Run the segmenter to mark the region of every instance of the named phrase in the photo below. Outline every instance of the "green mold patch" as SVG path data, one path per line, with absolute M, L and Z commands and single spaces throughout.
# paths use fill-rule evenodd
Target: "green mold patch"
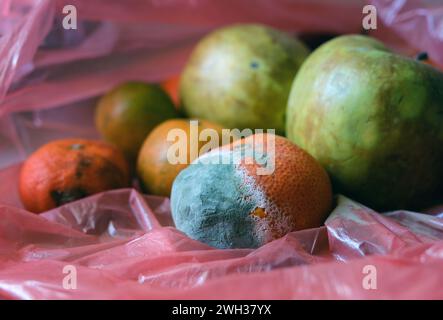
M 218 150 L 208 153 L 204 157 L 217 159 L 216 164 L 208 164 L 211 159 L 205 164 L 197 162 L 192 164 L 178 175 L 173 185 L 171 197 L 171 205 L 173 218 L 177 228 L 185 233 L 190 237 L 218 248 L 255 248 L 264 244 L 268 238 L 265 219 L 267 215 L 265 207 L 266 200 L 263 194 L 250 178 L 241 164 L 217 162 L 238 158 L 245 149 L 238 149 L 234 153 Z

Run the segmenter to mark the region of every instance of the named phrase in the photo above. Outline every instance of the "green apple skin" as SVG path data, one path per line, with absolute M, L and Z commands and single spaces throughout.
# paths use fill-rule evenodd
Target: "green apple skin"
M 184 109 L 188 116 L 216 122 L 228 128 L 275 129 L 277 134 L 283 134 L 285 127 L 286 105 L 293 79 L 299 68 L 310 52 L 299 40 L 273 28 L 252 24 L 238 24 L 219 29 L 204 37 L 196 46 L 182 74 L 180 86 L 180 95 Z
M 336 191 L 346 194 L 377 210 L 408 209 L 417 209 L 426 207 L 442 194 L 443 168 L 443 73 L 423 63 L 394 54 L 376 40 L 365 36 L 348 35 L 333 39 L 315 50 L 302 66 L 294 81 L 288 102 L 287 117 L 287 134 L 289 139 L 313 155 L 329 172 Z

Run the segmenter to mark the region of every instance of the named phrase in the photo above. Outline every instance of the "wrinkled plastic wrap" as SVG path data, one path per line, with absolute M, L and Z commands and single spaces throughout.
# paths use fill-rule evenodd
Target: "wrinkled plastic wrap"
M 0 298 L 35 299 L 100 299 L 107 298 L 130 299 L 288 299 L 299 298 L 356 299 L 373 298 L 422 299 L 443 298 L 443 206 L 428 210 L 427 214 L 402 211 L 379 214 L 343 196 L 337 196 L 337 205 L 323 227 L 291 233 L 258 249 L 219 250 L 190 239 L 173 227 L 168 199 L 141 194 L 133 189 L 114 190 L 83 199 L 39 215 L 23 210 L 17 192 L 17 183 L 21 162 L 30 152 L 51 139 L 72 136 L 94 138 L 98 136 L 93 124 L 94 104 L 98 96 L 116 84 L 127 80 L 160 81 L 179 73 L 196 40 L 214 28 L 233 22 L 260 22 L 301 34 L 320 33 L 359 33 L 361 25 L 363 1 L 294 0 L 288 1 L 247 0 L 243 1 L 175 0 L 162 1 L 148 0 L 75 0 L 65 1 L 35 0 L 0 0 L 0 169 Z M 425 50 L 436 64 L 443 64 L 443 7 L 438 0 L 372 0 L 379 13 L 379 30 L 370 33 L 407 56 Z M 61 29 L 62 9 L 65 4 L 74 4 L 78 10 L 78 31 Z M 76 269 L 76 289 L 64 287 L 67 267 Z M 367 285 L 368 275 L 373 280 Z

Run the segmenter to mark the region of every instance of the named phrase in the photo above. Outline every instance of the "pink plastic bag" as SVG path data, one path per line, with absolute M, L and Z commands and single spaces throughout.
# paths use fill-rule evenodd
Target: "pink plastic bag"
M 401 211 L 381 215 L 342 196 L 337 197 L 337 206 L 323 227 L 291 233 L 258 249 L 218 250 L 190 239 L 173 227 L 168 199 L 144 195 L 129 189 L 111 191 L 89 197 L 39 215 L 26 212 L 19 201 L 17 186 L 21 159 L 44 143 L 55 138 L 73 136 L 92 138 L 98 137 L 93 124 L 95 98 L 114 85 L 126 80 L 160 81 L 179 72 L 195 42 L 213 28 L 233 22 L 262 22 L 297 33 L 359 33 L 361 25 L 363 1 L 300 0 L 296 1 L 239 0 L 217 1 L 200 0 L 178 1 L 130 0 L 125 2 L 114 0 L 81 1 L 17 0 L 0 0 L 0 169 L 0 237 L 0 298 L 37 299 L 90 298 L 146 299 L 151 298 L 174 299 L 216 299 L 371 298 L 424 299 L 443 298 L 443 208 L 434 208 L 431 215 Z M 380 29 L 372 34 L 405 55 L 426 50 L 434 61 L 443 64 L 443 6 L 437 1 L 372 0 L 379 12 Z M 78 8 L 79 28 L 75 33 L 60 28 L 64 4 L 73 4 Z M 77 289 L 72 290 L 63 286 L 67 267 L 77 271 Z

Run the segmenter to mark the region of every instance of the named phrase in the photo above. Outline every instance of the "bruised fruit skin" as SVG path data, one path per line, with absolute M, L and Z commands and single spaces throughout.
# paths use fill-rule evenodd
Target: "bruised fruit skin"
M 332 201 L 332 193 L 329 178 L 324 169 L 307 153 L 283 137 L 261 134 L 257 134 L 206 153 L 179 174 L 174 182 L 171 197 L 172 214 L 176 227 L 192 238 L 218 248 L 255 248 L 293 231 L 321 226 L 331 209 Z M 268 166 L 275 162 L 273 173 L 266 175 L 258 175 L 258 169 Z M 275 138 L 275 154 L 272 150 L 271 137 Z M 241 159 L 241 161 L 228 161 L 231 159 Z
M 190 120 L 186 119 L 171 119 L 157 126 L 148 136 L 144 142 L 139 154 L 137 164 L 137 174 L 142 184 L 143 189 L 147 192 L 151 194 L 169 197 L 171 192 L 172 184 L 176 176 L 194 160 L 190 158 Z M 168 141 L 168 133 L 176 129 L 181 130 L 185 133 L 187 138 L 181 142 L 187 144 L 182 147 L 187 150 L 187 159 L 186 163 L 181 163 L 173 164 L 168 161 L 168 149 L 174 144 L 179 142 L 175 140 L 173 141 Z M 200 134 L 202 130 L 211 129 L 215 130 L 220 138 L 222 137 L 222 127 L 214 123 L 203 120 L 199 120 L 197 129 Z M 201 150 L 202 146 L 207 142 L 198 140 L 198 150 Z M 219 145 L 221 145 L 222 140 L 218 140 Z
M 189 116 L 214 121 L 228 128 L 250 128 L 275 129 L 277 133 L 283 133 L 285 124 L 284 120 L 287 100 L 292 81 L 298 69 L 308 54 L 308 49 L 298 40 L 282 32 L 272 28 L 259 25 L 240 24 L 223 28 L 211 33 L 199 42 L 192 54 L 182 74 L 180 86 L 180 97 L 184 110 Z
M 325 44 L 311 54 L 301 68 L 294 81 L 288 103 L 287 120 L 287 137 L 315 157 L 327 170 L 337 191 L 349 196 L 377 210 L 406 209 L 418 209 L 429 205 L 439 193 L 443 176 L 443 73 L 419 61 L 393 54 L 381 43 L 369 37 L 352 35 L 339 37 Z
M 29 156 L 21 168 L 19 186 L 19 194 L 26 209 L 35 213 L 40 213 L 70 202 L 93 194 L 112 189 L 129 187 L 129 168 L 123 154 L 114 147 L 103 142 L 83 139 L 64 139 L 51 142 L 43 146 Z
M 118 86 L 106 94 L 99 100 L 96 111 L 96 125 L 103 138 L 118 147 L 127 157 L 131 162 L 135 161 L 139 150 L 148 133 L 158 124 L 168 119 L 178 117 L 178 114 L 171 99 L 166 92 L 157 85 L 140 82 L 128 82 Z

